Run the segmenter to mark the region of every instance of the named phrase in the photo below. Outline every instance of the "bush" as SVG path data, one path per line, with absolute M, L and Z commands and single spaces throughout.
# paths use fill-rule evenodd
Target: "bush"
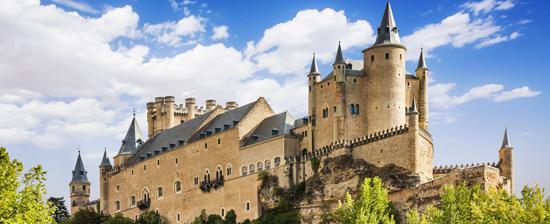
M 315 175 L 316 174 L 317 174 L 320 167 L 320 159 L 317 157 L 312 157 L 310 160 L 312 169 Z

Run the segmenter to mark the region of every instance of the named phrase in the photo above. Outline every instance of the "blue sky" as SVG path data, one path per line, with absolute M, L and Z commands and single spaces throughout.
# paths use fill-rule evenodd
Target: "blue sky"
M 361 50 L 371 45 L 386 2 L 381 0 L 359 1 L 231 1 L 131 0 L 109 1 L 57 0 L 0 0 L 3 6 L 0 10 L 0 93 L 0 145 L 5 146 L 13 157 L 23 161 L 26 168 L 41 163 L 48 172 L 48 194 L 68 197 L 68 187 L 78 148 L 82 151 L 95 199 L 98 194 L 98 167 L 104 147 L 112 157 L 117 152 L 135 106 L 142 131 L 146 132 L 145 103 L 157 96 L 174 95 L 178 103 L 191 96 L 202 102 L 209 98 L 218 100 L 219 105 L 232 99 L 244 104 L 264 95 L 277 111 L 288 110 L 297 117 L 305 114 L 307 97 L 305 73 L 311 60 L 312 51 L 317 53 L 322 74 L 328 74 L 338 41 L 342 41 L 345 58 L 361 59 Z M 407 70 L 413 73 L 420 48 L 424 47 L 431 72 L 430 91 L 430 129 L 435 141 L 435 165 L 444 165 L 489 162 L 496 162 L 504 128 L 508 126 L 511 143 L 514 147 L 516 186 L 539 184 L 550 190 L 550 154 L 548 144 L 550 121 L 547 117 L 550 86 L 547 53 L 550 49 L 547 43 L 550 4 L 544 1 L 522 0 L 410 1 L 392 0 L 392 5 L 403 43 L 408 47 Z

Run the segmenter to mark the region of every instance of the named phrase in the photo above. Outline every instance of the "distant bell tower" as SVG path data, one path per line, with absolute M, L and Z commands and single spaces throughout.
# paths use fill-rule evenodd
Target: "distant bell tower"
M 513 147 L 510 145 L 507 132 L 507 128 L 506 127 L 504 134 L 503 140 L 499 151 L 499 161 L 498 165 L 500 172 L 501 176 L 503 176 L 507 178 L 506 182 L 509 183 L 510 193 L 513 194 Z
M 74 170 L 72 172 L 72 179 L 69 185 L 70 189 L 71 209 L 71 214 L 74 214 L 81 209 L 87 207 L 89 201 L 90 193 L 90 183 L 87 177 L 87 172 L 85 169 L 81 158 L 80 151 L 79 152 L 77 160 Z
M 406 81 L 405 60 L 406 48 L 401 44 L 397 26 L 395 22 L 391 7 L 388 1 L 384 14 L 377 32 L 378 32 L 376 40 L 373 46 L 363 50 L 364 62 L 364 70 L 366 77 L 366 94 L 367 132 L 369 134 L 394 128 L 406 124 L 406 116 L 405 93 L 406 89 L 405 85 Z

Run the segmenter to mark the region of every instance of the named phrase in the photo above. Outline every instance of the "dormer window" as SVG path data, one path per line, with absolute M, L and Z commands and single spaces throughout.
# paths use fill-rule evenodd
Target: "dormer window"
M 275 128 L 273 129 L 272 130 L 272 135 L 277 135 L 279 132 L 280 131 L 276 128 Z
M 258 140 L 258 136 L 256 135 L 252 135 L 251 137 L 252 141 L 254 141 Z
M 226 130 L 230 128 L 230 125 L 228 124 L 224 124 L 224 130 Z

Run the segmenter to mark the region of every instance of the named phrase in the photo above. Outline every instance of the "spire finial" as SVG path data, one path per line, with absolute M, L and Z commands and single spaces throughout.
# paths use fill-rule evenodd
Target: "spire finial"
M 400 40 L 397 26 L 395 22 L 393 14 L 390 3 L 388 0 L 387 2 L 383 17 L 381 21 L 380 25 L 378 29 L 378 33 L 377 38 L 374 44 L 374 45 L 385 44 L 400 44 Z
M 311 66 L 309 74 L 319 74 L 319 72 L 316 60 L 316 55 L 314 51 L 313 53 L 313 57 Z
M 134 105 L 133 110 L 133 117 L 135 118 L 136 113 L 136 109 Z

